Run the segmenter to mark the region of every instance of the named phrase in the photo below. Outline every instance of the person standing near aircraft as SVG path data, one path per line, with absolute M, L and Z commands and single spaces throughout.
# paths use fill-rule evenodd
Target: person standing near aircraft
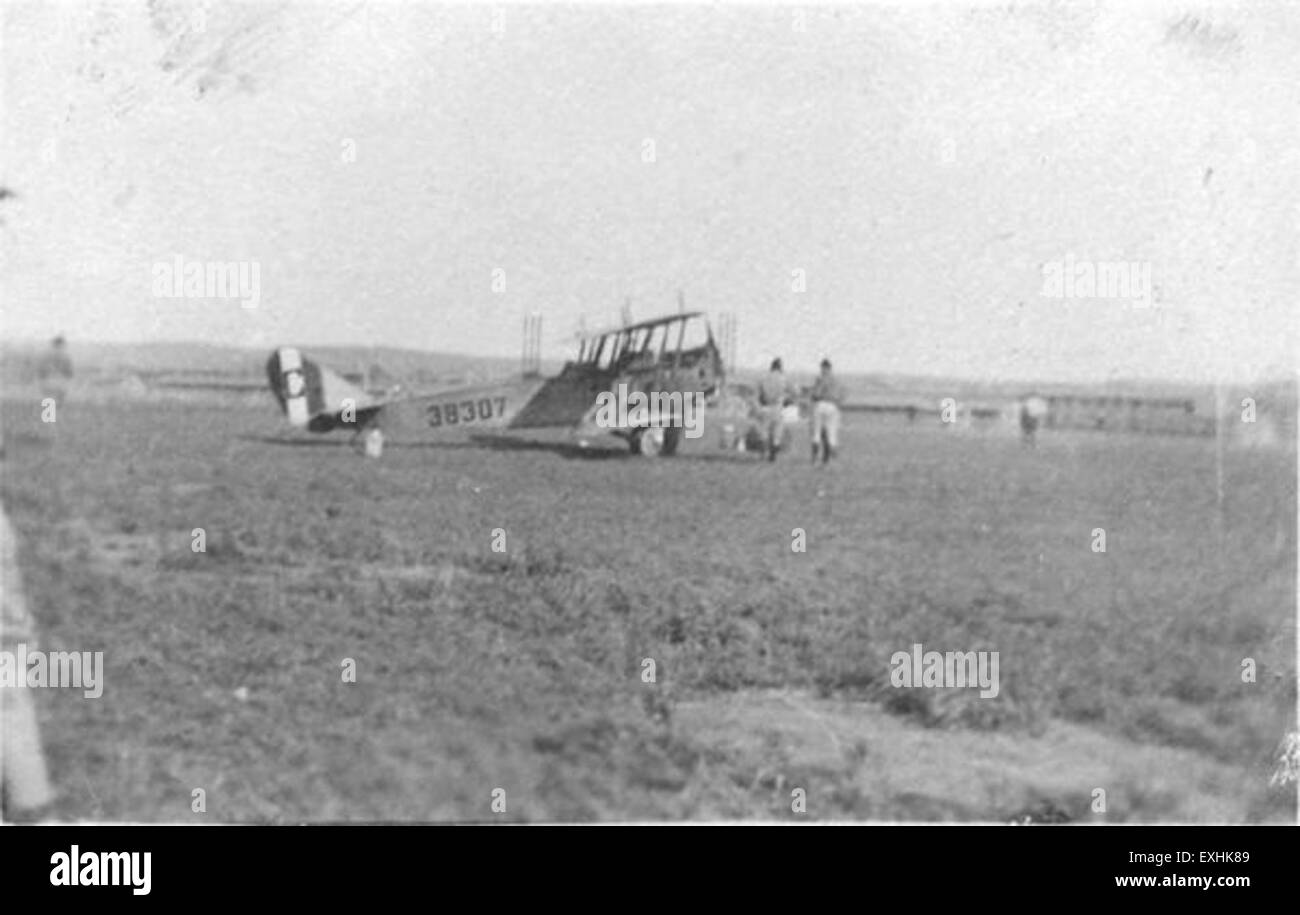
M 768 452 L 768 461 L 775 461 L 777 453 L 784 443 L 785 429 L 783 410 L 791 390 L 783 373 L 782 360 L 778 357 L 772 361 L 768 375 L 759 384 L 758 397 Z
M 812 461 L 816 464 L 820 447 L 823 465 L 828 463 L 838 446 L 841 407 L 844 399 L 843 387 L 832 373 L 832 365 L 829 359 L 823 359 L 820 365 L 820 373 L 811 390 L 812 409 L 811 413 Z

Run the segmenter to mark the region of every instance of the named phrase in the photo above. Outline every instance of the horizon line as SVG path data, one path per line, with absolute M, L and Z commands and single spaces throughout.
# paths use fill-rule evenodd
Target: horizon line
M 1249 378 L 1236 376 L 1212 380 L 1194 380 L 1163 376 L 1130 375 L 1077 379 L 1052 378 L 1043 376 L 987 378 L 958 373 L 944 374 L 922 371 L 850 370 L 841 373 L 846 376 L 894 378 L 996 385 L 1087 385 L 1141 384 L 1212 388 L 1223 385 L 1295 383 L 1300 379 L 1300 372 L 1283 370 L 1274 376 L 1265 374 Z M 518 361 L 519 356 L 474 354 L 449 350 L 436 350 L 397 344 L 339 343 L 319 342 L 283 344 L 300 348 L 386 350 L 425 356 L 438 356 L 481 361 Z M 264 351 L 261 345 L 200 340 L 190 338 L 166 340 L 112 340 L 82 338 L 68 341 L 70 346 L 127 347 L 137 346 L 163 348 L 187 346 L 257 353 Z M 48 347 L 53 338 L 23 336 L 0 339 L 0 349 Z M 765 373 L 767 369 L 761 364 L 732 366 L 729 371 Z M 541 361 L 563 364 L 573 360 L 567 357 L 543 357 Z M 817 374 L 816 367 L 811 366 L 806 370 L 794 370 L 793 374 Z

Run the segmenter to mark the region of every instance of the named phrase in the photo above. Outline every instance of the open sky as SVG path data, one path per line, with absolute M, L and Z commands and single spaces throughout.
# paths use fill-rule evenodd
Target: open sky
M 102 341 L 199 340 L 259 346 L 353 342 L 516 357 L 525 313 L 545 314 L 545 357 L 562 357 L 577 325 L 613 322 L 628 299 L 638 319 L 686 306 L 737 315 L 741 364 L 764 364 L 774 355 L 803 370 L 827 354 L 845 371 L 902 372 L 999 379 L 1098 380 L 1114 377 L 1248 380 L 1295 369 L 1300 326 L 1300 13 L 1283 2 L 801 6 L 440 6 L 410 3 L 207 3 L 197 0 L 4 4 L 1 184 L 17 195 L 0 202 L 4 335 L 13 338 L 68 336 Z M 1150 264 L 1155 302 L 1145 309 L 1126 299 L 1044 297 L 1043 264 L 1065 260 Z M 251 310 L 232 299 L 155 297 L 154 264 L 184 260 L 258 263 L 261 302 Z

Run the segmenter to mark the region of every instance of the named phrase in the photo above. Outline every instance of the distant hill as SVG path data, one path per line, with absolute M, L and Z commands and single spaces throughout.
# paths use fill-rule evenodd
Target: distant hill
M 132 374 L 146 378 L 163 375 L 192 374 L 250 381 L 263 379 L 268 351 L 194 342 L 119 344 L 69 341 L 67 349 L 78 376 L 116 380 Z M 385 376 L 416 384 L 453 383 L 458 380 L 498 378 L 519 371 L 518 359 L 479 357 L 387 347 L 326 346 L 303 348 L 313 358 L 343 373 L 361 372 L 376 366 Z M 12 385 L 29 380 L 37 359 L 47 350 L 44 343 L 6 342 L 0 346 L 0 381 Z M 560 363 L 542 363 L 543 372 L 559 371 Z
M 1133 380 L 1114 380 L 1093 384 L 1046 382 L 983 382 L 941 377 L 865 373 L 840 375 L 851 403 L 878 403 L 893 400 L 936 404 L 944 397 L 977 402 L 1013 401 L 1032 392 L 1047 396 L 1175 398 L 1192 400 L 1199 415 L 1213 414 L 1217 397 L 1212 386 Z M 267 351 L 197 342 L 174 342 L 115 344 L 71 340 L 67 349 L 80 382 L 97 379 L 107 382 L 189 375 L 249 384 L 263 383 Z M 322 346 L 303 348 L 310 356 L 344 374 L 362 373 L 419 388 L 482 381 L 518 373 L 519 361 L 512 358 L 484 357 L 392 347 Z M 1263 410 L 1283 418 L 1287 428 L 1294 428 L 1297 397 L 1296 379 L 1278 378 L 1251 385 L 1233 384 L 1219 393 L 1225 413 L 1239 408 L 1242 398 L 1253 397 Z M 6 341 L 0 344 L 0 382 L 9 387 L 31 381 L 36 361 L 47 349 L 43 342 Z M 765 374 L 761 368 L 742 368 L 731 373 L 732 382 L 752 385 Z M 793 385 L 810 385 L 815 375 L 813 371 L 787 373 Z M 560 360 L 547 360 L 541 366 L 543 374 L 553 374 L 563 366 Z

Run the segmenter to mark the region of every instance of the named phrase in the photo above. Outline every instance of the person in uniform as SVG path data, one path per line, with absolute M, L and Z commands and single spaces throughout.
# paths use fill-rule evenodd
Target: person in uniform
M 784 408 L 790 397 L 790 387 L 783 373 L 782 360 L 778 357 L 772 361 L 768 375 L 760 382 L 758 390 L 758 400 L 761 413 L 769 461 L 775 461 L 777 453 L 784 443 L 785 431 Z
M 843 386 L 832 374 L 832 365 L 829 359 L 823 359 L 820 365 L 820 372 L 810 392 L 812 402 L 811 421 L 811 438 L 812 460 L 815 465 L 820 452 L 822 463 L 828 463 L 838 447 L 841 410 L 844 398 Z
M 53 338 L 49 350 L 41 357 L 37 369 L 42 391 L 42 396 L 55 398 L 58 407 L 62 407 L 69 386 L 73 377 L 72 363 L 67 353 L 66 340 L 60 335 Z

